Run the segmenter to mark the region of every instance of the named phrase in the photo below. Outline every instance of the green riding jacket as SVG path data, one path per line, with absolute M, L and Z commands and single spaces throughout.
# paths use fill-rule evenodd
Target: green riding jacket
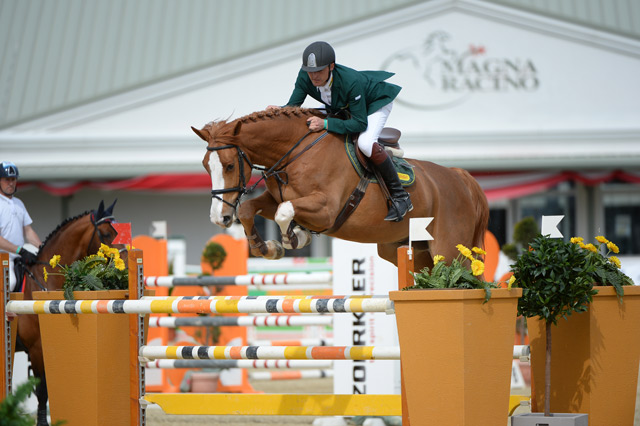
M 326 105 L 328 113 L 336 113 L 342 110 L 348 110 L 352 118 L 345 120 L 334 118 L 328 118 L 328 130 L 339 134 L 360 133 L 367 129 L 367 117 L 394 100 L 400 91 L 402 87 L 383 81 L 394 75 L 394 73 L 383 71 L 357 71 L 342 65 L 336 64 L 333 71 L 333 81 L 331 91 L 331 97 L 332 105 L 328 105 L 322 101 L 319 90 L 312 84 L 307 72 L 300 70 L 296 81 L 294 90 L 286 106 L 301 106 L 307 95 Z

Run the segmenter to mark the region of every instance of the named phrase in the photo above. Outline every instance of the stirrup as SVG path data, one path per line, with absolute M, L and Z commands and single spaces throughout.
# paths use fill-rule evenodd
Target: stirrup
M 404 216 L 409 212 L 413 210 L 413 206 L 409 194 L 406 198 L 396 199 L 392 199 L 391 205 L 389 209 L 388 213 L 384 220 L 389 221 L 399 222 L 403 220 Z M 403 204 L 403 209 L 399 208 L 401 203 Z

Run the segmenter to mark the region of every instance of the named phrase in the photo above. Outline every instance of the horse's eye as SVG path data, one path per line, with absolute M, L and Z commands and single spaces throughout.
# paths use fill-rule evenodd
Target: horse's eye
M 230 164 L 226 166 L 225 169 L 227 172 L 231 172 L 233 171 L 235 167 L 234 164 Z

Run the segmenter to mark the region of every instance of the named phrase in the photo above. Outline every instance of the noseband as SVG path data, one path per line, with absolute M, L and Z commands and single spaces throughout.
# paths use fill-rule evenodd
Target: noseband
M 215 189 L 211 191 L 212 197 L 217 199 L 228 205 L 235 210 L 240 202 L 242 195 L 250 193 L 256 188 L 261 181 L 266 180 L 272 176 L 276 178 L 280 191 L 281 199 L 282 197 L 282 186 L 287 184 L 289 178 L 284 179 L 279 175 L 283 174 L 286 175 L 285 168 L 328 135 L 326 131 L 321 134 L 311 143 L 289 161 L 281 165 L 281 164 L 304 140 L 312 131 L 307 131 L 273 166 L 268 169 L 263 166 L 257 166 L 252 163 L 246 154 L 239 146 L 231 144 L 215 147 L 207 147 L 207 151 L 216 151 L 234 148 L 237 150 L 237 155 L 240 174 L 240 181 L 239 185 L 231 188 Z M 244 172 L 244 160 L 248 163 L 251 170 L 258 170 L 262 172 L 262 177 L 254 184 L 247 188 Z M 238 196 L 233 204 L 223 199 L 220 195 L 231 192 L 238 192 Z

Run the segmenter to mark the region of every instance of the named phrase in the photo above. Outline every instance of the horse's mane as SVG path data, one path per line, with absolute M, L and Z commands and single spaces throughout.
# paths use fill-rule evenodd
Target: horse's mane
M 320 116 L 324 115 L 319 110 L 306 108 L 294 107 L 283 107 L 283 108 L 268 110 L 257 111 L 234 120 L 230 122 L 227 120 L 212 121 L 204 127 L 207 128 L 213 133 L 220 131 L 225 128 L 226 125 L 235 122 L 239 122 L 246 124 L 275 119 L 283 117 L 292 118 L 302 118 L 314 115 Z
M 72 217 L 66 219 L 61 223 L 46 237 L 44 241 L 40 247 L 40 251 L 45 247 L 48 242 L 63 228 L 68 224 L 77 220 L 93 212 L 90 210 L 76 216 Z

